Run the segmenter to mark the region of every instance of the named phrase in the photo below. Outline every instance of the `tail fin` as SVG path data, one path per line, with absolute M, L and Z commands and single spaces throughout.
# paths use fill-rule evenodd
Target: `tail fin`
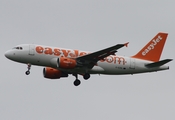
M 155 62 L 159 61 L 161 55 L 166 39 L 168 35 L 168 33 L 158 33 L 150 42 L 139 51 L 136 55 L 132 56 L 133 58 L 144 59 L 142 60 L 147 60 Z

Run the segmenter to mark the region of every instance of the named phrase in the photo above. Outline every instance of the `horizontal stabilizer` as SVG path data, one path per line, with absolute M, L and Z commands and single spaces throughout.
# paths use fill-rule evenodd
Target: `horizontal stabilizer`
M 157 62 L 146 64 L 145 66 L 150 68 L 155 67 L 159 67 L 173 60 L 174 59 L 164 59 L 166 60 L 162 60 Z

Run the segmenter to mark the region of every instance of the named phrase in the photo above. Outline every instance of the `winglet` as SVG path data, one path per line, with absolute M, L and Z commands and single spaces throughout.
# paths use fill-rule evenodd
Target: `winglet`
M 147 42 L 149 43 L 143 47 L 136 55 L 132 56 L 133 58 L 144 59 L 142 60 L 147 60 L 155 62 L 159 61 L 162 51 L 164 47 L 164 45 L 166 41 L 168 34 L 169 33 L 163 33 L 161 32 L 157 34 L 154 38 L 149 41 L 151 42 Z
M 127 47 L 128 47 L 129 42 L 128 42 L 123 45 Z

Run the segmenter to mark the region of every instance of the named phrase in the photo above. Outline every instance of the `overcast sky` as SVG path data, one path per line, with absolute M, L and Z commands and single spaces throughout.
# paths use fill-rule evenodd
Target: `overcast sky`
M 122 55 L 131 56 L 138 52 L 143 46 L 159 32 L 165 32 L 169 33 L 161 59 L 171 58 L 175 58 L 174 52 L 175 38 L 175 2 L 171 0 L 105 0 L 47 0 L 0 0 L 0 39 L 1 43 L 0 52 L 1 56 L 0 85 L 0 119 L 3 120 L 90 120 L 175 120 L 175 94 L 174 61 L 168 63 L 170 70 L 152 73 L 148 73 L 135 75 L 128 75 L 122 76 L 92 75 L 90 79 L 86 81 L 80 76 L 82 84 L 76 88 L 73 84 L 74 78 L 73 76 L 52 81 L 44 78 L 42 74 L 43 67 L 32 66 L 30 75 L 26 77 L 25 72 L 28 67 L 24 64 L 16 63 L 5 58 L 4 52 L 18 44 L 31 43 L 81 50 L 94 51 L 98 50 L 120 43 L 130 42 L 129 47 L 120 49 L 117 54 Z

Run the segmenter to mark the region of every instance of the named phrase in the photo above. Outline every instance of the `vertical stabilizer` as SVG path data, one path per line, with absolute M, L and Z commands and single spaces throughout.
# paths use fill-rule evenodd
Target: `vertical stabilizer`
M 155 62 L 159 61 L 162 51 L 164 47 L 165 42 L 168 35 L 168 33 L 158 33 L 150 42 L 139 51 L 136 55 L 132 56 L 133 58 L 144 59 L 142 60 L 147 60 Z

